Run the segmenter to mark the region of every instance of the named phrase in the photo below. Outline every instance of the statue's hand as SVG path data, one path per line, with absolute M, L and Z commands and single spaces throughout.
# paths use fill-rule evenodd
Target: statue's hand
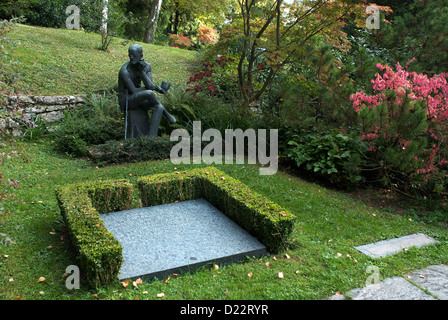
M 143 71 L 145 69 L 146 65 L 145 61 L 143 60 L 139 61 L 137 64 L 137 68 L 141 71 Z
M 162 94 L 166 94 L 166 91 L 159 87 L 157 85 L 154 90 L 155 91 Z

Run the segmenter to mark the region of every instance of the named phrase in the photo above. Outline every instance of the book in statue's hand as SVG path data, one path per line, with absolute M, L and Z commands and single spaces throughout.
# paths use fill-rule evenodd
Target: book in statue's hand
M 168 91 L 170 87 L 170 83 L 163 81 L 162 80 L 161 87 L 166 93 Z

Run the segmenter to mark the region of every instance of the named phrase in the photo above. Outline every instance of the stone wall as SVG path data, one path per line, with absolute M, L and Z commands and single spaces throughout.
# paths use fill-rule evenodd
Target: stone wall
M 82 96 L 8 96 L 7 101 L 8 107 L 18 111 L 22 119 L 29 119 L 34 120 L 39 115 L 41 120 L 47 123 L 51 123 L 60 120 L 63 116 L 64 110 L 86 103 L 86 98 Z M 0 129 L 6 129 L 16 136 L 21 134 L 20 124 L 12 119 L 0 119 Z

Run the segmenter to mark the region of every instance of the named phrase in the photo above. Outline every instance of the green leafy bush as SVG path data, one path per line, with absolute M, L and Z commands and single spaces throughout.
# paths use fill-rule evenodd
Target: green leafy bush
M 65 14 L 66 7 L 72 4 L 71 0 L 33 0 L 26 9 L 25 15 L 27 19 L 27 23 L 32 25 L 43 26 L 41 27 L 59 28 L 64 27 L 68 15 Z
M 362 178 L 360 168 L 363 151 L 363 144 L 358 136 L 351 136 L 345 135 L 337 131 L 329 132 L 309 132 L 295 135 L 286 143 L 289 147 L 287 151 L 287 157 L 295 161 L 298 167 L 311 171 L 328 179 L 333 183 L 355 183 L 361 181 Z
M 106 141 L 123 139 L 124 133 L 124 121 L 120 112 L 115 97 L 104 95 L 92 95 L 85 106 L 78 107 L 65 112 L 64 117 L 54 132 L 56 148 L 59 152 L 70 154 L 76 156 L 86 156 L 88 153 L 87 146 L 92 145 L 104 144 Z
M 143 136 L 138 138 L 123 140 L 110 140 L 103 144 L 94 146 L 86 147 L 89 151 L 89 157 L 95 162 L 102 165 L 116 163 L 137 162 L 142 161 L 166 159 L 170 157 L 170 151 L 175 142 L 171 142 L 169 137 L 149 137 Z

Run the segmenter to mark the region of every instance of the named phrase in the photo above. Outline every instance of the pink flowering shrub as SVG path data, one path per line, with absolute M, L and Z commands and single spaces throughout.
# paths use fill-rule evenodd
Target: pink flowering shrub
M 361 139 L 370 144 L 369 157 L 371 161 L 369 170 L 379 172 L 380 177 L 389 185 L 401 187 L 406 189 L 415 188 L 421 191 L 443 194 L 447 179 L 447 168 L 448 108 L 448 74 L 444 73 L 430 77 L 426 75 L 408 71 L 398 63 L 394 69 L 386 65 L 376 64 L 383 74 L 377 73 L 376 78 L 372 80 L 374 94 L 369 95 L 361 91 L 352 95 L 353 107 L 360 117 L 361 131 Z

